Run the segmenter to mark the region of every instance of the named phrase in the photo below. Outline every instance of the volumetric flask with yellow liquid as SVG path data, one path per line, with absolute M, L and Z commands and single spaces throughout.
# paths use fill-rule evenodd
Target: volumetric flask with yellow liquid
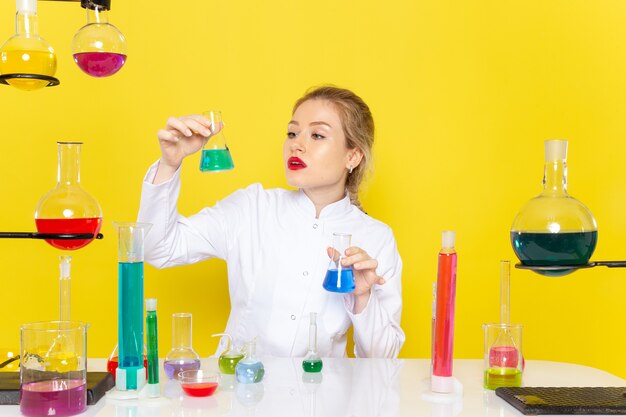
M 209 119 L 212 134 L 202 150 L 201 156 L 200 167 L 200 172 L 216 172 L 232 170 L 234 165 L 230 151 L 227 145 L 223 130 L 224 126 L 221 113 L 222 112 L 215 110 L 203 112 L 203 115 Z

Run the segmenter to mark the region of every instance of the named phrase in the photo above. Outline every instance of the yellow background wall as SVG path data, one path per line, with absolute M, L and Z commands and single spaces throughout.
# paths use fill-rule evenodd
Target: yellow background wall
M 367 212 L 393 227 L 405 265 L 403 326 L 408 336 L 401 357 L 429 357 L 431 285 L 435 278 L 442 229 L 457 230 L 459 260 L 455 358 L 482 357 L 482 322 L 498 321 L 499 259 L 514 259 L 508 234 L 513 218 L 524 202 L 541 191 L 544 139 L 569 138 L 569 192 L 589 206 L 599 223 L 599 240 L 594 259 L 625 259 L 626 205 L 626 4 L 623 0 L 479 1 L 405 0 L 393 2 L 320 0 L 313 2 L 287 0 L 249 1 L 114 1 L 110 19 L 127 35 L 129 60 L 118 76 L 96 80 L 81 73 L 71 59 L 71 38 L 84 23 L 84 12 L 77 3 L 38 1 L 40 33 L 58 52 L 60 86 L 29 93 L 0 85 L 1 134 L 0 157 L 0 231 L 34 231 L 33 214 L 39 198 L 56 184 L 56 141 L 83 141 L 82 185 L 101 202 L 104 213 L 104 238 L 72 254 L 72 317 L 90 322 L 89 355 L 107 357 L 117 340 L 117 242 L 111 222 L 135 220 L 144 170 L 159 156 L 156 132 L 169 116 L 222 108 L 236 168 L 233 172 L 211 175 L 198 173 L 199 156 L 191 156 L 184 167 L 180 210 L 188 215 L 249 183 L 260 181 L 267 187 L 284 186 L 281 150 L 292 103 L 310 86 L 331 83 L 353 89 L 371 105 L 377 125 L 376 166 L 362 199 Z M 573 362 L 601 368 L 626 378 L 626 271 L 597 268 L 554 279 L 515 269 L 512 278 L 512 320 L 525 325 L 525 358 Z M 145 295 L 159 298 L 160 346 L 163 357 L 170 348 L 170 314 L 188 310 L 194 314 L 194 346 L 203 358 L 214 352 L 217 342 L 208 335 L 223 330 L 229 309 L 224 262 L 214 260 L 171 270 L 146 269 Z M 18 346 L 20 323 L 58 317 L 58 251 L 42 242 L 2 240 L 0 246 L 2 256 L 0 346 Z M 0 2 L 0 39 L 13 34 L 14 1 Z

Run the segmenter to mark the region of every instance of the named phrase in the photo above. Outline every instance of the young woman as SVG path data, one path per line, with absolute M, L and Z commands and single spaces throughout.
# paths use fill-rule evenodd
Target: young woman
M 237 191 L 215 205 L 187 218 L 176 212 L 180 190 L 180 167 L 184 158 L 200 150 L 212 134 L 208 120 L 199 114 L 168 119 L 166 127 L 158 132 L 162 156 L 149 170 L 144 180 L 138 221 L 154 224 L 145 241 L 145 261 L 158 268 L 189 264 L 214 257 L 227 261 L 231 312 L 225 329 L 239 344 L 256 337 L 258 355 L 287 356 L 304 356 L 308 350 L 309 312 L 318 312 L 318 353 L 323 357 L 346 357 L 346 332 L 353 325 L 356 357 L 397 357 L 405 339 L 400 323 L 402 305 L 401 290 L 401 261 L 391 228 L 362 212 L 358 199 L 358 188 L 371 160 L 374 125 L 368 106 L 351 91 L 334 87 L 320 87 L 309 92 L 296 102 L 284 144 L 283 155 L 287 183 L 298 190 L 265 189 L 258 183 Z M 330 247 L 333 233 L 351 233 L 353 246 L 346 250 L 343 265 L 353 267 L 356 287 L 350 294 L 331 293 L 321 288 L 332 251 Z

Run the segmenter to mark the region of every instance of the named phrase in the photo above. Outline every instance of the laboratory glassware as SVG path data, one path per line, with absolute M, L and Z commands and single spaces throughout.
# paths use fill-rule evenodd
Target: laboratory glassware
M 523 367 L 522 344 L 522 325 L 518 324 L 512 324 L 494 323 L 483 325 L 485 341 L 484 344 L 484 386 L 485 388 L 494 390 L 499 387 L 516 387 L 521 386 L 522 382 Z M 497 355 L 493 353 L 502 353 L 503 350 L 497 351 L 493 350 L 495 346 L 503 347 L 502 334 L 506 334 L 510 344 L 506 355 Z
M 192 313 L 174 313 L 172 316 L 172 348 L 167 355 L 164 364 L 164 369 L 166 374 L 169 379 L 177 379 L 180 372 L 188 370 L 200 369 L 201 363 L 199 356 L 192 347 Z
M 453 362 L 454 323 L 455 309 L 457 254 L 455 250 L 455 231 L 443 231 L 442 236 L 442 247 L 438 255 L 438 268 L 435 325 L 434 356 L 432 364 L 431 385 L 431 391 L 441 393 L 454 393 L 454 380 L 452 376 Z
M 71 281 L 70 271 L 71 265 L 70 263 L 72 258 L 68 255 L 62 255 L 59 257 L 60 261 L 60 292 L 59 296 L 60 300 L 60 321 L 69 321 L 70 319 Z
M 151 397 L 157 397 L 160 395 L 159 374 L 158 349 L 157 315 L 156 313 L 157 299 L 153 298 L 146 299 L 146 331 L 147 351 L 148 367 L 147 365 L 148 375 L 148 395 Z
M 37 0 L 17 0 L 16 25 L 16 33 L 5 42 L 0 49 L 0 83 L 10 85 L 21 90 L 30 91 L 59 84 L 59 80 L 54 77 L 57 66 L 57 58 L 53 49 L 38 33 Z
M 35 213 L 35 222 L 38 232 L 45 233 L 80 234 L 86 233 L 94 235 L 92 239 L 46 239 L 48 243 L 57 248 L 65 250 L 74 250 L 84 247 L 97 237 L 102 223 L 102 211 L 98 201 L 81 187 L 80 180 L 80 164 L 81 142 L 57 142 L 58 146 L 57 183 L 55 187 L 44 195 L 39 201 Z
M 329 264 L 323 284 L 323 288 L 330 292 L 347 293 L 352 292 L 355 288 L 354 276 L 352 266 L 343 266 L 342 261 L 345 257 L 345 250 L 351 246 L 351 234 L 339 233 L 334 233 L 332 246 L 333 254 L 330 260 Z
M 118 344 L 116 344 L 113 350 L 109 356 L 107 360 L 107 371 L 112 375 L 115 380 L 116 376 L 116 371 L 119 365 L 119 361 Z M 147 350 L 144 344 L 144 367 L 146 370 L 146 381 L 148 378 L 148 363 Z
M 81 413 L 86 409 L 87 401 L 86 376 L 87 332 L 88 325 L 82 322 L 72 321 L 46 321 L 27 323 L 21 326 L 20 410 L 23 415 L 31 417 L 48 416 L 63 417 Z
M 200 172 L 217 172 L 231 170 L 234 168 L 234 163 L 223 132 L 224 128 L 221 112 L 216 110 L 204 111 L 203 115 L 209 119 L 210 129 L 213 133 L 204 146 L 201 153 Z
M 146 370 L 144 364 L 143 292 L 144 288 L 144 239 L 150 228 L 151 224 L 130 222 L 126 223 L 115 222 L 114 225 L 118 233 L 119 244 L 118 249 L 118 347 L 119 351 L 118 366 L 116 370 L 116 387 L 119 391 L 140 390 L 146 383 Z
M 227 338 L 226 350 L 219 355 L 218 362 L 219 368 L 221 373 L 224 374 L 235 375 L 235 368 L 238 362 L 244 358 L 244 354 L 238 350 L 233 347 L 232 338 L 228 333 L 221 333 L 219 334 L 213 334 L 212 337 L 222 336 Z
M 119 29 L 110 23 L 108 14 L 112 0 L 81 0 L 81 6 L 86 10 L 87 22 L 74 36 L 72 46 L 74 61 L 82 71 L 93 77 L 108 77 L 118 72 L 126 62 L 127 54 L 126 39 Z
M 545 145 L 545 161 L 543 183 L 543 192 L 528 202 L 517 215 L 511 228 L 510 237 L 514 252 L 524 266 L 551 266 L 586 265 L 595 250 L 598 234 L 596 221 L 588 208 L 582 203 L 567 193 L 567 140 L 546 140 Z M 534 271 L 547 276 L 562 276 L 574 271 L 573 269 L 561 268 L 562 269 Z
M 219 375 L 214 372 L 209 372 L 198 369 L 193 370 L 188 370 L 180 372 L 178 378 L 181 383 L 181 386 L 184 392 L 193 397 L 204 397 L 213 395 L 217 389 L 219 384 Z
M 239 383 L 246 384 L 258 383 L 262 381 L 265 372 L 263 363 L 256 356 L 256 339 L 253 339 L 246 344 L 245 351 L 245 358 L 240 361 L 237 364 L 235 368 L 235 373 Z
M 302 363 L 303 371 L 313 373 L 321 372 L 323 367 L 323 363 L 317 352 L 317 326 L 316 321 L 317 313 L 311 311 L 310 315 L 309 338 L 309 344 L 308 351 Z
M 497 336 L 490 349 L 489 354 L 491 366 L 506 364 L 513 367 L 517 366 L 519 355 L 514 339 L 508 332 L 509 328 L 505 326 L 501 328 L 501 332 Z M 510 261 L 503 259 L 500 263 L 500 323 L 506 325 L 510 324 Z

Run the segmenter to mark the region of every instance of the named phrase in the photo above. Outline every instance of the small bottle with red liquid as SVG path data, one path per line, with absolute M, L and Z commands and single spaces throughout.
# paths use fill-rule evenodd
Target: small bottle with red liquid
M 111 4 L 111 0 L 82 0 L 81 5 L 87 11 L 87 23 L 75 35 L 73 41 L 73 56 L 76 63 L 81 70 L 90 76 L 98 78 L 111 76 L 119 71 L 125 63 L 127 58 L 126 51 L 126 41 L 124 35 L 114 25 L 110 24 L 108 14 Z
M 58 142 L 58 157 L 57 180 L 56 186 L 42 197 L 37 206 L 35 214 L 35 221 L 38 232 L 43 233 L 82 234 L 93 234 L 93 239 L 56 240 L 52 239 L 46 240 L 50 245 L 63 250 L 75 250 L 83 247 L 90 243 L 99 233 L 102 223 L 102 210 L 97 200 L 82 188 L 80 182 L 80 166 L 81 142 Z

